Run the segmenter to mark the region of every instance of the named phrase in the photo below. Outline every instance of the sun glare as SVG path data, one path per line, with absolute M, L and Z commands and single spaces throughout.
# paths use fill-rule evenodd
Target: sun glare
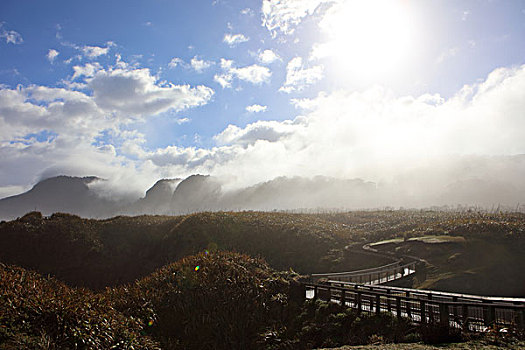
M 406 1 L 396 0 L 348 0 L 330 9 L 320 26 L 329 39 L 326 43 L 320 44 L 314 48 L 313 57 L 319 58 L 328 57 L 333 59 L 337 65 L 338 74 L 344 72 L 349 74 L 349 78 L 368 81 L 387 76 L 393 75 L 405 65 L 410 53 L 414 50 L 413 40 L 414 32 L 409 13 L 409 6 Z

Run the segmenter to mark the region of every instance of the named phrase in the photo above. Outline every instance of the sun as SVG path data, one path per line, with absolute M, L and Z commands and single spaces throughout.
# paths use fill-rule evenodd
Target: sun
M 406 65 L 409 56 L 414 49 L 414 28 L 410 14 L 409 2 L 401 0 L 345 0 L 332 7 L 320 23 L 321 30 L 325 33 L 328 40 L 324 43 L 315 46 L 311 56 L 315 58 L 333 58 L 339 72 L 350 76 L 355 79 L 370 80 L 394 74 Z

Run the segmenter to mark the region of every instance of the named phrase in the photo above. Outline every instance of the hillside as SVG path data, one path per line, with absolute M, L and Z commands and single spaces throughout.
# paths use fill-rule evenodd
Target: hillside
M 292 268 L 301 273 L 307 273 L 334 269 L 342 263 L 340 257 L 346 230 L 341 225 L 298 214 L 262 213 L 255 212 L 235 213 L 217 213 L 194 214 L 174 217 L 160 216 L 117 217 L 105 220 L 84 219 L 69 214 L 56 214 L 45 218 L 39 213 L 32 213 L 13 221 L 0 223 L 0 261 L 37 270 L 45 274 L 51 274 L 73 286 L 85 286 L 96 289 L 129 282 L 146 275 L 166 264 L 205 250 L 232 250 L 265 258 L 273 268 L 285 270 Z M 363 264 L 383 263 L 379 258 L 377 261 L 362 261 Z M 338 268 L 351 268 L 351 266 L 341 266 Z
M 326 214 L 299 214 L 252 212 L 226 212 L 200 213 L 181 216 L 157 216 L 119 217 L 103 220 L 86 219 L 66 214 L 55 214 L 47 218 L 38 213 L 32 213 L 13 221 L 0 223 L 0 261 L 36 270 L 44 274 L 50 274 L 74 286 L 83 286 L 96 289 L 123 284 L 148 275 L 156 269 L 189 255 L 204 251 L 231 250 L 263 258 L 274 268 L 280 270 L 292 269 L 303 274 L 322 272 L 345 271 L 377 266 L 390 262 L 389 258 L 373 257 L 362 250 L 362 244 L 386 242 L 372 247 L 387 252 L 419 256 L 428 262 L 426 270 L 415 279 L 405 281 L 405 286 L 478 294 L 525 297 L 525 268 L 521 253 L 525 248 L 525 220 L 523 214 L 485 214 L 477 212 L 417 211 L 363 211 L 357 212 Z M 426 237 L 453 237 L 444 241 L 418 239 Z

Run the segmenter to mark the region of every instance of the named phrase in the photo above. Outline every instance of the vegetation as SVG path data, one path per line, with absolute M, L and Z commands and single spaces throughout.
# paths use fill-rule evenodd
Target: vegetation
M 46 218 L 34 211 L 17 220 L 0 224 L 0 254 L 3 262 L 37 270 L 44 274 L 51 274 L 73 286 L 82 286 L 99 290 L 107 286 L 113 286 L 134 281 L 169 263 L 204 250 L 228 250 L 264 257 L 274 268 L 287 270 L 291 267 L 302 273 L 329 270 L 337 257 L 332 250 L 341 245 L 337 240 L 337 233 L 342 230 L 339 225 L 300 215 L 260 213 L 205 213 L 174 217 L 160 216 L 118 217 L 106 220 L 90 220 L 67 214 L 55 214 Z
M 133 284 L 106 291 L 106 295 L 114 302 L 115 308 L 130 317 L 149 323 L 148 333 L 158 340 L 164 349 L 194 349 L 198 348 L 211 349 L 255 349 L 259 340 L 259 334 L 270 328 L 290 322 L 304 301 L 304 289 L 297 280 L 298 276 L 292 273 L 278 273 L 271 269 L 264 261 L 235 253 L 205 253 L 185 258 L 178 262 L 164 267 L 151 275 Z
M 401 210 L 399 211 L 372 211 L 325 214 L 318 215 L 324 220 L 335 222 L 345 226 L 352 237 L 362 237 L 369 242 L 383 242 L 391 239 L 390 244 L 382 244 L 373 246 L 381 251 L 420 257 L 427 261 L 427 267 L 424 274 L 420 274 L 412 281 L 405 281 L 407 287 L 421 288 L 474 294 L 525 297 L 525 261 L 522 257 L 525 246 L 525 213 L 490 213 L 475 211 L 461 211 Z
M 33 272 L 17 267 L 0 264 L 0 349 L 103 349 L 117 348 L 124 349 L 156 349 L 160 348 L 148 337 L 141 336 L 143 325 L 132 317 L 126 317 L 114 309 L 111 301 L 103 295 L 98 295 L 84 289 L 73 289 L 52 278 L 44 278 Z
M 14 221 L 0 223 L 0 349 L 106 348 L 127 349 L 306 349 L 356 344 L 420 341 L 433 342 L 459 340 L 433 328 L 415 328 L 410 323 L 387 314 L 365 316 L 335 304 L 305 301 L 299 273 L 349 270 L 378 265 L 389 261 L 363 252 L 360 247 L 365 243 L 380 242 L 374 248 L 393 253 L 419 256 L 427 260 L 426 275 L 407 282 L 414 286 L 472 292 L 482 294 L 490 288 L 501 294 L 524 296 L 523 258 L 525 222 L 523 214 L 416 211 L 379 211 L 345 213 L 307 214 L 246 212 L 240 213 L 202 213 L 176 217 L 160 216 L 118 217 L 105 220 L 90 220 L 67 214 L 55 214 L 47 218 L 34 211 Z M 499 332 L 494 331 L 494 344 L 500 340 Z M 491 277 L 492 283 L 480 283 Z M 25 269 L 35 270 L 47 277 Z
M 402 340 L 408 323 L 386 315 L 360 318 L 353 310 L 346 310 L 338 305 L 319 302 L 304 302 L 304 290 L 295 273 L 279 273 L 271 269 L 264 261 L 235 253 L 222 252 L 212 253 L 205 252 L 164 267 L 147 277 L 130 284 L 96 293 L 80 288 L 71 288 L 52 278 L 44 278 L 35 273 L 13 266 L 1 265 L 0 349 L 33 349 L 66 348 L 90 349 L 101 348 L 136 349 L 268 349 L 310 349 L 315 346 L 330 344 L 334 345 L 367 343 L 372 335 L 377 334 L 389 340 Z

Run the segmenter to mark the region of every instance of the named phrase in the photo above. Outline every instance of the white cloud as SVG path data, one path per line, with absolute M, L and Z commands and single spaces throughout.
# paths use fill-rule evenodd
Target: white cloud
M 305 17 L 314 14 L 316 10 L 323 4 L 337 2 L 334 0 L 295 0 L 279 1 L 263 0 L 262 7 L 262 17 L 263 25 L 270 31 L 274 37 L 280 32 L 288 35 L 293 33 L 298 24 L 300 24 Z
M 93 62 L 95 63 L 87 63 L 83 66 L 75 66 L 73 67 L 74 73 L 72 77 L 72 80 L 74 80 L 81 77 L 91 77 L 98 71 L 102 69 L 102 66 L 97 62 Z
M 110 179 L 112 186 L 117 186 L 123 192 L 141 193 L 154 179 L 171 176 L 145 157 L 149 154 L 144 151 L 145 135 L 135 130 L 128 130 L 130 124 L 138 117 L 147 117 L 169 110 L 178 111 L 207 103 L 214 91 L 204 86 L 191 87 L 174 85 L 166 82 L 158 82 L 147 69 L 119 68 L 103 68 L 94 63 L 76 69 L 77 78 L 82 82 L 63 85 L 82 84 L 86 92 L 75 91 L 68 88 L 53 88 L 34 85 L 12 89 L 0 85 L 0 156 L 4 165 L 0 171 L 0 192 L 9 193 L 10 189 L 34 183 L 44 171 L 47 176 L 62 174 L 83 176 L 91 174 Z M 177 124 L 187 123 L 191 119 L 182 117 L 175 120 Z
M 23 39 L 21 35 L 17 32 L 13 30 L 7 30 L 3 28 L 3 24 L 1 22 L 0 24 L 0 38 L 5 39 L 6 43 L 8 44 L 12 44 L 16 45 L 18 44 L 22 44 L 24 40 Z
M 231 69 L 235 61 L 222 58 L 220 62 L 220 65 L 223 70 L 227 70 Z
M 310 176 L 317 174 L 347 178 L 359 177 L 369 181 L 406 183 L 413 180 L 414 188 L 424 191 L 431 188 L 435 196 L 449 183 L 463 176 L 477 176 L 479 168 L 466 169 L 461 157 L 472 155 L 509 155 L 525 153 L 525 119 L 522 114 L 525 109 L 525 67 L 497 69 L 483 82 L 465 87 L 449 100 L 435 94 L 425 94 L 418 97 L 406 96 L 399 97 L 387 90 L 379 87 L 360 92 L 344 91 L 321 93 L 314 99 L 295 100 L 297 108 L 306 108 L 305 115 L 283 121 L 259 121 L 243 127 L 231 125 L 214 137 L 219 146 L 209 149 L 176 149 L 155 151 L 156 162 L 162 162 L 162 167 L 172 167 L 183 173 L 210 173 L 224 178 L 236 173 L 238 183 L 251 184 L 281 176 Z M 517 173 L 509 171 L 502 175 L 509 181 L 522 187 L 520 177 L 525 175 L 524 168 Z M 435 172 L 417 172 L 423 167 Z
M 49 48 L 48 53 L 46 56 L 50 63 L 53 63 L 55 59 L 59 54 L 60 53 L 56 50 L 54 49 L 50 49 Z
M 177 85 L 169 84 L 159 85 L 156 78 L 150 74 L 149 69 L 128 69 L 100 70 L 91 78 L 87 79 L 88 85 L 93 92 L 93 98 L 100 107 L 107 111 L 114 111 L 136 116 L 142 116 L 153 115 L 170 110 L 178 111 L 205 104 L 209 101 L 214 92 L 210 88 L 203 86 L 192 88 L 187 85 Z
M 231 72 L 235 75 L 241 80 L 247 81 L 253 84 L 260 84 L 266 82 L 268 82 L 271 77 L 271 71 L 266 67 L 261 66 L 257 65 L 245 66 L 247 67 L 235 68 L 231 69 Z
M 216 74 L 214 77 L 214 81 L 221 85 L 222 88 L 230 88 L 232 85 L 233 76 L 229 74 Z
M 282 59 L 273 51 L 269 49 L 267 49 L 259 53 L 258 57 L 259 61 L 263 64 L 270 64 L 277 60 L 278 60 Z
M 186 124 L 184 123 L 188 123 L 192 120 L 190 118 L 184 117 L 185 118 L 180 118 L 176 120 L 176 123 L 179 125 Z
M 267 110 L 267 106 L 257 105 L 259 104 L 252 104 L 254 105 L 247 106 L 246 109 L 247 112 L 254 113 L 264 112 Z
M 96 58 L 100 56 L 105 55 L 109 52 L 110 47 L 114 45 L 113 43 L 109 42 L 107 47 L 89 46 L 85 46 L 81 49 L 85 56 L 91 59 Z
M 282 122 L 272 121 L 259 121 L 248 125 L 244 128 L 240 128 L 234 125 L 230 125 L 223 131 L 219 134 L 215 136 L 215 140 L 220 144 L 227 145 L 233 144 L 243 146 L 252 145 L 260 141 L 277 142 L 288 136 L 293 134 L 299 126 L 289 121 Z
M 192 69 L 196 71 L 197 73 L 201 73 L 216 63 L 212 61 L 208 61 L 200 59 L 196 56 L 195 56 L 190 60 L 190 64 L 186 63 L 183 59 L 176 57 L 175 57 L 168 63 L 168 67 L 170 68 L 174 68 L 179 66 L 184 68 L 185 69 Z
M 243 15 L 253 16 L 254 15 L 254 11 L 250 8 L 246 8 L 242 9 L 240 13 Z
M 223 41 L 231 47 L 236 46 L 237 44 L 249 41 L 249 38 L 245 36 L 242 34 L 225 34 Z
M 296 57 L 289 61 L 287 67 L 287 71 L 286 80 L 283 86 L 278 90 L 283 92 L 290 93 L 296 91 L 300 91 L 308 86 L 313 84 L 322 79 L 324 75 L 324 69 L 322 65 L 319 65 L 308 68 L 304 68 L 302 60 L 300 57 Z
M 409 188 L 413 191 L 403 197 L 391 192 L 390 201 L 400 198 L 396 205 L 406 205 L 401 201 L 429 193 L 438 199 L 452 181 L 464 178 L 483 177 L 509 183 L 517 197 L 525 195 L 523 180 L 525 173 L 524 163 L 512 155 L 525 153 L 525 98 L 525 66 L 495 69 L 484 81 L 466 86 L 448 99 L 432 93 L 419 96 L 397 96 L 384 88 L 374 88 L 364 91 L 339 91 L 321 94 L 313 99 L 293 100 L 302 115 L 283 121 L 259 121 L 243 127 L 230 125 L 215 137 L 217 147 L 205 148 L 172 146 L 151 151 L 144 149 L 144 136 L 139 132 L 126 132 L 119 126 L 129 121 L 124 115 L 151 115 L 170 108 L 177 110 L 207 102 L 207 94 L 202 95 L 198 88 L 181 89 L 169 84 L 159 83 L 147 69 L 101 69 L 87 80 L 89 93 L 38 86 L 14 88 L 0 87 L 0 156 L 2 160 L 0 187 L 24 186 L 35 181 L 44 169 L 47 174 L 96 175 L 112 179 L 127 189 L 138 188 L 142 191 L 158 178 L 203 173 L 229 178 L 234 173 L 239 184 L 247 185 L 281 176 L 310 176 L 318 174 L 346 178 L 358 177 L 375 182 L 379 189 L 386 183 L 394 184 L 393 188 Z M 41 141 L 27 135 L 46 131 L 57 133 L 56 137 Z M 108 144 L 97 140 L 105 132 L 121 141 Z M 221 65 L 225 70 L 236 69 L 233 62 L 224 60 Z M 136 155 L 131 159 L 123 155 L 124 151 Z M 507 157 L 500 162 L 498 156 Z
M 168 67 L 171 68 L 175 68 L 180 65 L 184 66 L 183 65 L 185 64 L 183 60 L 181 58 L 175 57 L 174 58 L 173 57 L 169 63 L 168 62 Z
M 232 86 L 232 82 L 234 78 L 255 84 L 260 84 L 269 82 L 272 75 L 271 71 L 266 67 L 260 66 L 255 64 L 253 65 L 238 68 L 234 66 L 234 62 L 231 60 L 221 59 L 220 65 L 223 72 L 214 76 L 214 80 L 218 83 L 224 88 Z
M 28 134 L 36 134 L 45 130 L 52 131 L 61 135 L 59 139 L 63 141 L 69 138 L 90 138 L 95 136 L 99 129 L 104 129 L 113 125 L 113 121 L 104 118 L 103 113 L 90 97 L 80 92 L 57 88 L 51 88 L 40 86 L 32 86 L 25 88 L 0 90 L 0 130 L 0 140 L 10 141 L 12 137 L 23 137 Z
M 197 72 L 200 73 L 207 69 L 213 65 L 213 62 L 209 61 L 202 60 L 198 59 L 196 56 L 192 58 L 190 63 L 192 68 Z

